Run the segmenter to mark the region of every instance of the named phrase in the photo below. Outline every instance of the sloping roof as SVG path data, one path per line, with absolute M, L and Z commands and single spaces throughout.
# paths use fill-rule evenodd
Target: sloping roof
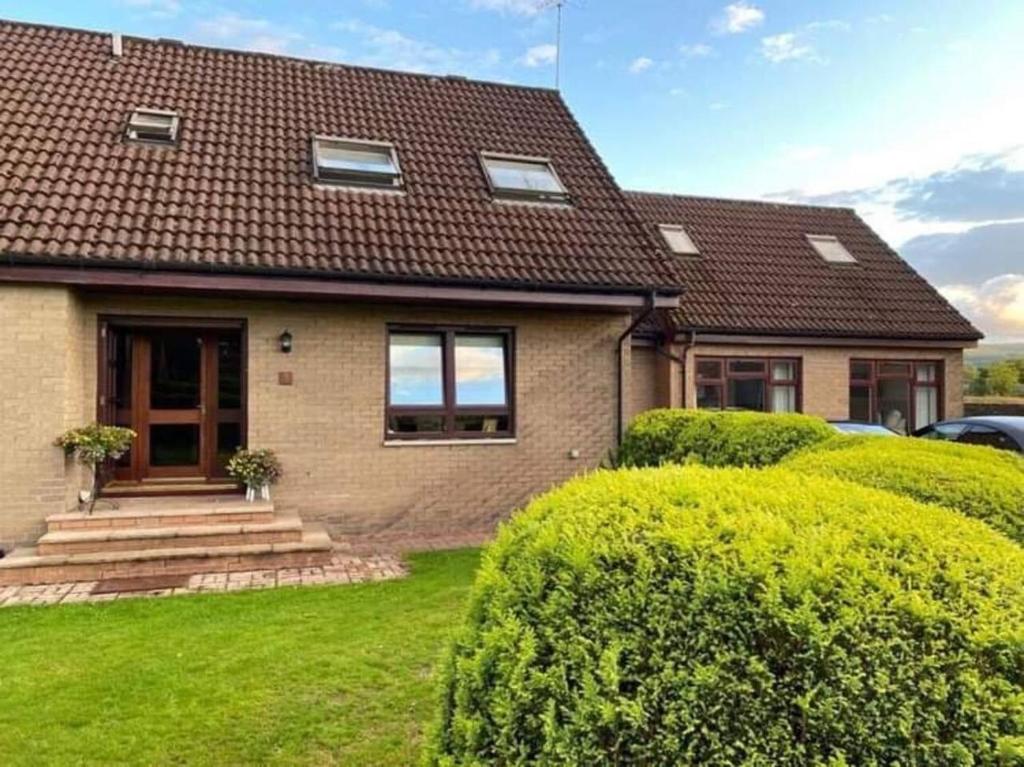
M 635 215 L 556 91 L 377 70 L 125 37 L 122 57 L 113 57 L 109 34 L 0 21 L 0 257 L 108 266 L 127 265 L 209 271 L 249 270 L 372 279 L 616 289 L 674 285 L 658 247 Z M 311 138 L 315 133 L 395 143 L 407 187 L 402 194 L 346 190 L 315 185 L 311 176 Z M 572 206 L 494 203 L 478 160 L 481 150 L 549 157 L 572 197 Z M 131 144 L 123 140 L 128 113 L 141 107 L 175 110 L 182 118 L 180 145 L 175 148 Z
M 655 234 L 659 224 L 683 225 L 701 253 L 700 257 L 673 256 L 679 282 L 686 287 L 680 307 L 671 317 L 679 329 L 726 333 L 917 339 L 972 340 L 982 335 L 850 209 L 632 192 L 626 197 Z M 856 259 L 856 264 L 827 263 L 806 240 L 806 234 L 835 235 Z

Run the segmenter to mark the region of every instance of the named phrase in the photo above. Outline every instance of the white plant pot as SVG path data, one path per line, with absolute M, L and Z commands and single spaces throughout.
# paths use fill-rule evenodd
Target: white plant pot
M 246 502 L 256 502 L 257 500 L 268 501 L 270 500 L 270 484 L 264 484 L 261 486 L 246 485 Z

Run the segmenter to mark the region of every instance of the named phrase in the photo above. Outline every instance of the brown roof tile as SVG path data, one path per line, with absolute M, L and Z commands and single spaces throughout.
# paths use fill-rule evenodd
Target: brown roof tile
M 670 267 L 631 209 L 556 91 L 375 70 L 130 38 L 124 39 L 124 56 L 113 58 L 109 35 L 0 21 L 0 254 L 111 265 L 142 264 L 167 268 L 311 271 L 342 277 L 494 282 L 504 284 L 628 288 L 674 285 Z M 316 133 L 394 142 L 407 184 L 403 195 L 316 186 L 311 179 L 310 139 Z M 478 159 L 481 150 L 550 157 L 573 199 L 572 207 L 492 202 Z M 180 146 L 169 148 L 126 143 L 122 137 L 129 112 L 138 106 L 175 110 L 182 118 Z
M 679 283 L 685 287 L 680 309 L 672 316 L 679 329 L 731 333 L 776 334 L 884 338 L 972 340 L 982 335 L 850 209 L 632 192 L 626 197 L 654 235 L 659 224 L 683 225 L 701 253 L 701 257 L 673 256 Z M 824 261 L 805 239 L 807 234 L 835 235 L 858 261 L 856 265 L 839 265 Z

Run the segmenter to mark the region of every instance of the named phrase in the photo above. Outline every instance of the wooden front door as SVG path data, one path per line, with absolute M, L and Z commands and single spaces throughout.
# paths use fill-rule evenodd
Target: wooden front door
M 104 377 L 100 403 L 103 420 L 132 428 L 138 435 L 130 451 L 116 467 L 115 478 L 122 480 L 192 479 L 201 481 L 224 476 L 224 464 L 236 448 L 244 444 L 242 335 L 239 329 L 221 328 L 106 325 L 101 349 L 105 351 Z

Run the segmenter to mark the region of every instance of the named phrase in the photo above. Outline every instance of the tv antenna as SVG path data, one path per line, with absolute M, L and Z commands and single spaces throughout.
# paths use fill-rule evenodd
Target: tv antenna
M 561 41 L 562 33 L 562 24 L 563 8 L 567 0 L 540 0 L 537 7 L 541 10 L 546 10 L 554 7 L 556 10 L 556 39 L 555 72 L 555 89 L 560 90 L 560 77 L 562 50 L 562 45 Z

